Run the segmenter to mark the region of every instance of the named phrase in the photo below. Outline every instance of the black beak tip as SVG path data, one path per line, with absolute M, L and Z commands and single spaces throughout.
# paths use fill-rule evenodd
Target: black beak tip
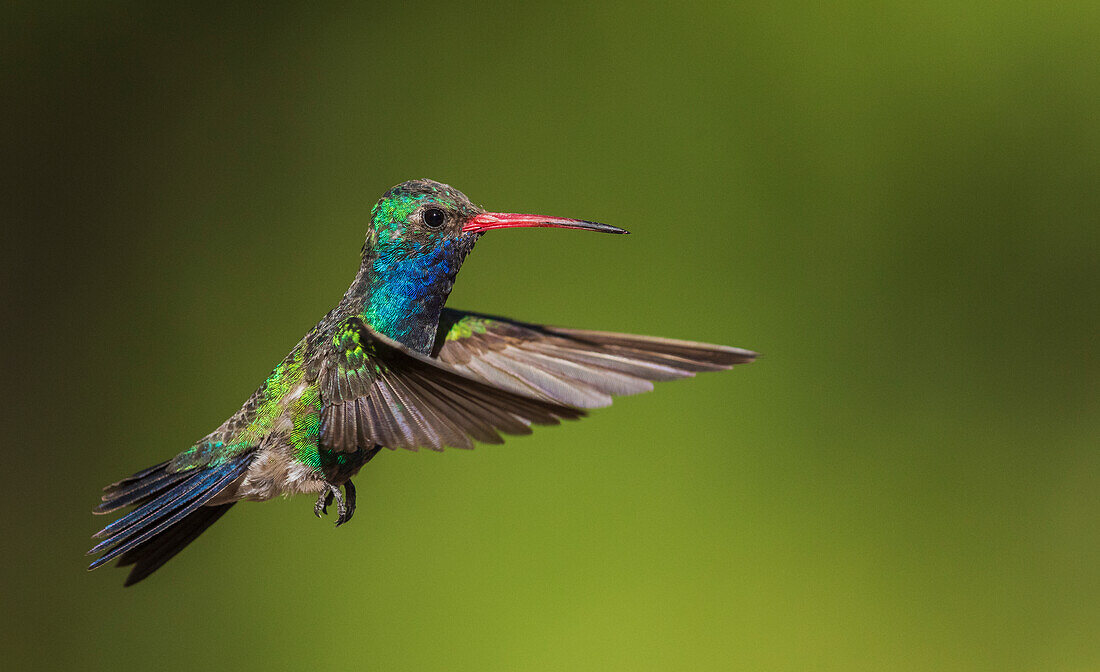
M 617 234 L 621 235 L 624 234 L 629 234 L 630 232 L 621 228 L 596 222 L 586 222 L 591 225 L 594 230 L 606 233 Z

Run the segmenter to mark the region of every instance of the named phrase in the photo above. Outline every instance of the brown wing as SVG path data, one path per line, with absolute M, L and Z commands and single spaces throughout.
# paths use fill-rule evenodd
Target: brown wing
M 696 372 L 729 369 L 732 365 L 754 361 L 757 354 L 747 350 L 725 346 L 628 334 L 570 329 L 529 324 L 461 311 L 445 310 L 440 323 L 439 336 L 434 351 L 440 362 L 464 374 L 498 388 L 520 394 L 579 408 L 603 407 L 612 403 L 611 395 L 628 395 L 652 390 L 652 382 L 693 376 Z
M 562 419 L 574 419 L 584 415 L 584 411 L 542 399 L 536 399 L 486 384 L 405 347 L 368 327 L 357 316 L 347 319 L 334 331 L 320 363 L 319 380 L 322 402 L 320 440 L 322 446 L 339 451 L 351 451 L 376 445 L 415 450 L 422 447 L 440 450 L 446 447 L 472 448 L 474 440 L 488 443 L 502 443 L 501 434 L 528 434 L 533 424 L 557 424 Z

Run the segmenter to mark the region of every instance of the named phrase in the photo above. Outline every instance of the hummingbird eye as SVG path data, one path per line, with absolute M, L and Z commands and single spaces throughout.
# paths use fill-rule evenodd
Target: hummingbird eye
M 445 213 L 441 209 L 435 208 L 427 208 L 422 214 L 422 218 L 425 225 L 430 229 L 438 229 L 442 227 L 446 219 Z

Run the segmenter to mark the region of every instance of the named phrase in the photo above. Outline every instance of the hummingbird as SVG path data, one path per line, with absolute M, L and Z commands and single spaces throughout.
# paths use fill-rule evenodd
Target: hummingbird
M 753 361 L 757 354 L 740 348 L 647 336 L 546 326 L 444 307 L 462 263 L 485 231 L 521 227 L 552 227 L 621 234 L 623 229 L 587 220 L 485 211 L 449 185 L 422 178 L 389 189 L 372 208 L 358 271 L 339 303 L 302 338 L 237 412 L 211 433 L 169 459 L 107 486 L 94 513 L 105 514 L 127 507 L 135 507 L 92 536 L 102 539 L 87 554 L 103 553 L 88 566 L 93 570 L 117 558 L 119 567 L 132 567 L 124 585 L 136 584 L 161 567 L 237 503 L 298 494 L 317 495 L 314 512 L 320 518 L 335 503 L 337 528 L 350 520 L 356 509 L 356 491 L 351 479 L 382 450 L 472 448 L 475 442 L 502 444 L 501 434 L 529 434 L 533 425 L 552 425 L 584 416 L 587 409 L 608 406 L 614 395 L 629 395 L 651 390 L 653 381 L 677 379 Z

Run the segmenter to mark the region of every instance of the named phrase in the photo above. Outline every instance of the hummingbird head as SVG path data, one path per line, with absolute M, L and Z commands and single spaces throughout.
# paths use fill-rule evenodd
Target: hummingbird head
M 523 214 L 488 212 L 472 203 L 465 195 L 448 185 L 426 179 L 404 182 L 388 190 L 373 208 L 363 252 L 362 267 L 347 296 L 366 295 L 362 314 L 377 329 L 415 349 L 426 351 L 433 341 L 439 316 L 463 261 L 483 233 L 491 229 L 522 227 L 558 227 L 614 233 L 628 233 L 619 228 L 588 221 Z
M 471 202 L 469 198 L 451 186 L 427 179 L 408 181 L 395 186 L 386 192 L 372 210 L 365 251 L 400 256 L 438 252 L 450 247 L 463 248 L 468 252 L 481 234 L 492 229 L 526 227 L 550 227 L 580 229 L 622 234 L 628 232 L 619 228 L 591 221 L 512 213 L 487 212 Z

